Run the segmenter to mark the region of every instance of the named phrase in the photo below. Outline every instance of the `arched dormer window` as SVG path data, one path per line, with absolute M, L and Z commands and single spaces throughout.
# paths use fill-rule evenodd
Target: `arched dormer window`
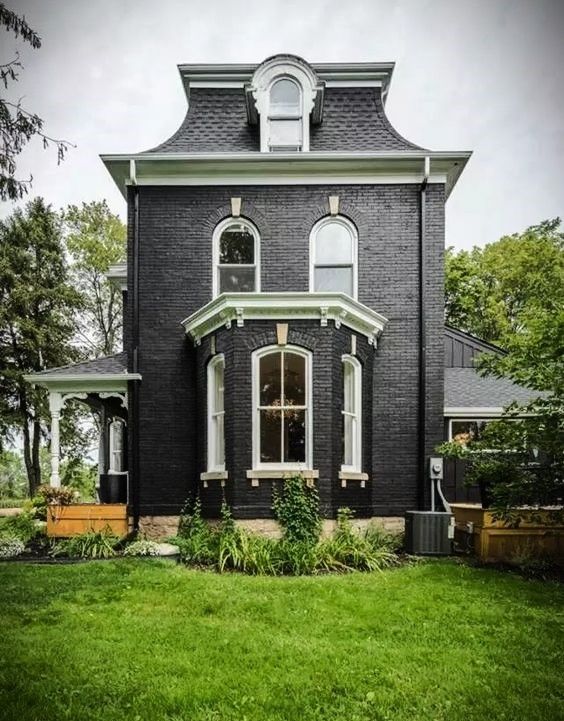
M 260 127 L 260 152 L 276 152 L 309 151 L 310 123 L 320 123 L 323 91 L 316 73 L 312 67 L 301 58 L 285 54 L 270 57 L 258 66 L 246 90 L 251 123 L 258 122 Z
M 312 230 L 310 238 L 310 292 L 344 292 L 353 298 L 357 298 L 357 234 L 355 226 L 347 219 L 341 216 L 331 216 L 318 222 Z
M 228 218 L 220 223 L 216 228 L 213 237 L 213 297 L 225 292 L 229 293 L 238 292 L 260 292 L 260 240 L 258 232 L 254 225 L 247 220 L 240 218 Z
M 269 150 L 274 152 L 295 151 L 301 151 L 303 143 L 302 89 L 296 81 L 287 77 L 275 79 L 270 88 L 269 98 L 268 129 L 269 133 L 268 144 Z

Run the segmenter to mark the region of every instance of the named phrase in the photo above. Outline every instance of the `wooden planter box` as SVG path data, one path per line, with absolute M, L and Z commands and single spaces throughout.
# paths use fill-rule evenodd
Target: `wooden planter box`
M 480 559 L 487 562 L 510 562 L 518 556 L 528 555 L 533 557 L 546 558 L 564 565 L 564 526 L 550 521 L 551 511 L 523 511 L 523 519 L 517 528 L 508 527 L 502 522 L 493 520 L 492 513 L 478 504 L 450 504 L 455 518 L 455 538 L 462 547 L 471 548 Z
M 72 537 L 93 530 L 97 531 L 109 528 L 113 534 L 119 537 L 126 536 L 129 530 L 127 504 L 86 504 L 73 504 L 64 506 L 58 505 L 50 505 L 47 509 L 47 536 L 52 537 Z

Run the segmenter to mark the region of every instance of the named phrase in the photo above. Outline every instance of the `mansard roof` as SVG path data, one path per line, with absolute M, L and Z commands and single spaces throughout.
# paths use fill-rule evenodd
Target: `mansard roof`
M 289 62 L 306 69 L 319 85 L 322 107 L 312 125 L 310 151 L 354 151 L 419 150 L 423 148 L 406 140 L 392 127 L 385 114 L 384 106 L 394 67 L 393 63 L 341 63 L 310 64 L 295 55 L 282 54 L 268 58 L 259 65 L 180 65 L 179 69 L 188 100 L 187 114 L 178 130 L 167 140 L 146 152 L 167 153 L 259 152 L 260 148 L 259 130 L 249 109 L 254 103 L 248 96 L 251 83 L 262 68 L 274 62 Z

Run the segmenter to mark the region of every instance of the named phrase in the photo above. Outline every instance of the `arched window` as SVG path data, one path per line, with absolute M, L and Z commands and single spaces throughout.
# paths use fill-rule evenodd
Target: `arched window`
M 358 360 L 352 356 L 345 355 L 342 359 L 343 363 L 343 405 L 342 409 L 343 429 L 342 435 L 343 443 L 342 471 L 361 472 L 362 458 L 361 412 L 362 402 L 362 367 Z
M 223 355 L 219 354 L 213 357 L 208 364 L 207 373 L 208 443 L 208 453 L 207 468 L 208 472 L 225 470 L 224 416 L 224 372 L 225 364 Z
M 225 292 L 258 292 L 260 288 L 260 246 L 258 230 L 248 221 L 243 219 L 229 218 L 218 225 L 215 230 L 213 239 L 214 257 L 213 292 L 214 297 Z
M 354 225 L 345 218 L 337 216 L 324 219 L 315 225 L 312 231 L 310 239 L 310 291 L 323 292 L 321 291 L 343 292 L 356 299 L 357 293 L 357 234 Z
M 253 468 L 311 468 L 311 353 L 303 349 L 289 346 L 282 348 L 278 346 L 255 351 L 253 355 Z
M 302 116 L 302 97 L 301 88 L 295 80 L 284 77 L 275 80 L 270 88 L 268 117 L 269 135 L 268 146 L 270 151 L 298 151 L 302 149 L 303 141 Z

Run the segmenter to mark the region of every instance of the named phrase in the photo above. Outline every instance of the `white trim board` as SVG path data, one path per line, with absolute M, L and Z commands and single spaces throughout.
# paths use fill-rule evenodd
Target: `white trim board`
M 369 343 L 375 346 L 388 321 L 385 317 L 363 304 L 342 293 L 279 292 L 275 293 L 223 293 L 181 322 L 186 332 L 193 340 L 196 346 L 201 343 L 201 339 L 221 327 L 231 328 L 232 324 L 243 327 L 245 320 L 304 319 L 314 319 L 319 321 L 321 326 L 327 326 L 329 320 L 333 320 L 337 329 L 342 324 L 354 331 L 367 337 Z

